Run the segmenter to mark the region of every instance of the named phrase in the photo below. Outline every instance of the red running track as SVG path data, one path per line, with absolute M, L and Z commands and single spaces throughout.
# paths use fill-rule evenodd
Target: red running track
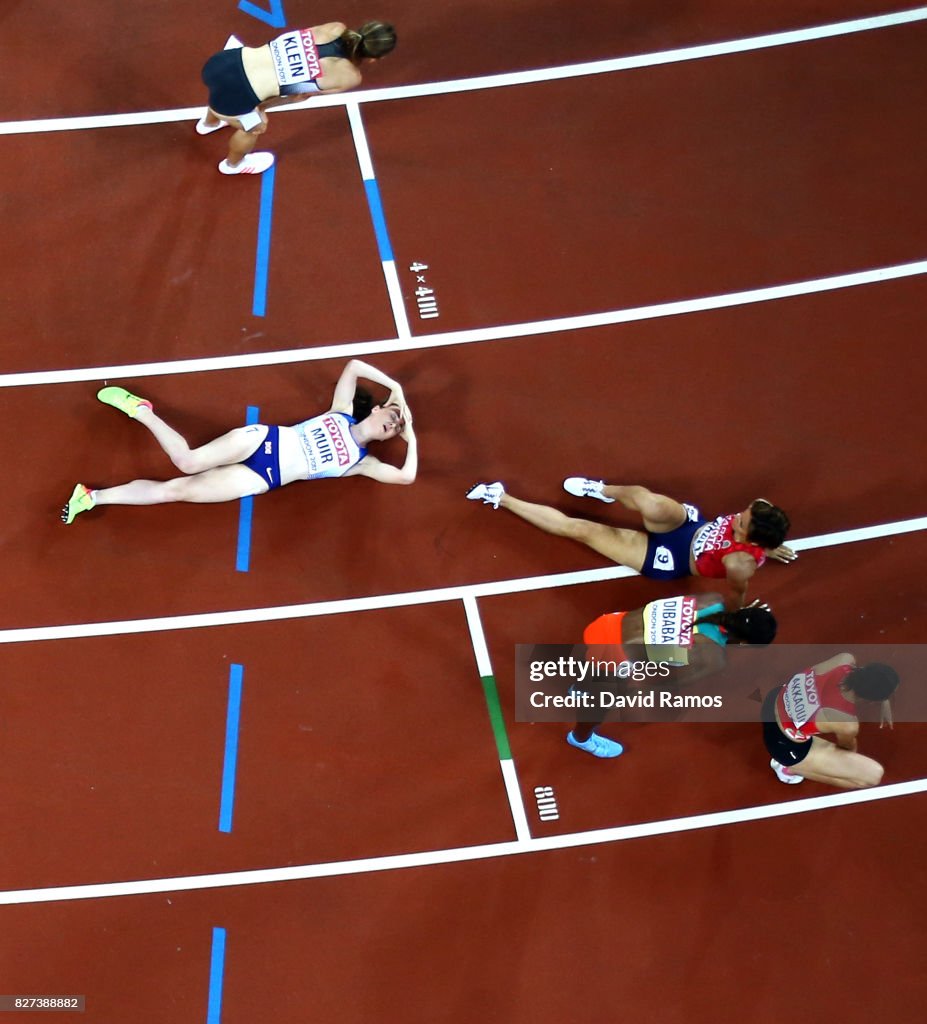
M 766 50 L 586 78 L 361 106 L 414 337 L 409 350 L 370 357 L 406 384 L 422 439 L 422 473 L 414 488 L 378 488 L 363 480 L 291 488 L 256 502 L 250 573 L 234 572 L 237 506 L 104 510 L 61 528 L 55 510 L 77 477 L 97 485 L 167 470 L 149 437 L 92 400 L 98 381 L 5 387 L 2 460 L 10 492 L 0 544 L 11 596 L 0 624 L 5 780 L 0 791 L 0 958 L 4 992 L 87 993 L 88 1021 L 205 1021 L 212 928 L 227 929 L 222 1022 L 561 1022 L 632 1016 L 654 1021 L 781 1021 L 785 994 L 800 989 L 803 1015 L 906 1022 L 925 994 L 917 942 L 923 913 L 923 793 L 797 814 L 822 786 L 783 791 L 769 772 L 755 726 L 608 725 L 629 747 L 618 763 L 596 763 L 565 746 L 562 727 L 514 722 L 512 645 L 525 641 L 571 643 L 602 610 L 638 606 L 663 591 L 638 577 L 477 599 L 531 840 L 514 853 L 515 826 L 459 588 L 605 566 L 593 553 L 461 500 L 475 477 L 503 478 L 518 494 L 616 522 L 621 515 L 567 498 L 559 480 L 578 471 L 649 483 L 721 513 L 766 492 L 790 511 L 800 538 L 923 515 L 922 338 L 926 313 L 921 276 L 772 302 L 496 342 L 415 349 L 420 336 L 696 298 L 923 259 L 923 132 L 922 24 Z M 6 329 L 0 372 L 47 371 L 390 340 L 396 335 L 345 113 L 336 107 L 275 116 L 269 141 L 279 156 L 267 317 L 250 315 L 259 184 L 218 179 L 210 167 L 223 142 L 193 136 L 190 122 L 4 136 Z M 657 51 L 891 11 L 887 3 L 790 0 L 769 6 L 705 0 L 657 12 L 624 6 L 446 4 L 429 11 L 395 0 L 403 48 L 367 79 L 376 88 Z M 128 9 L 97 0 L 78 11 L 19 4 L 3 18 L 16 116 L 42 118 L 187 107 L 202 101 L 196 69 L 231 30 L 253 43 L 271 31 L 227 4 Z M 923 532 L 804 552 L 796 566 L 764 568 L 755 591 L 776 607 L 783 643 L 915 644 L 923 640 Z M 342 359 L 321 361 L 127 379 L 197 443 L 242 421 L 248 404 L 286 423 L 325 408 Z M 305 603 L 297 619 L 49 640 L 11 631 L 278 607 Z M 771 805 L 790 814 L 681 832 L 549 850 L 583 831 Z M 245 665 L 234 829 L 217 831 L 229 663 Z M 885 763 L 887 785 L 924 780 L 923 725 L 900 723 L 892 733 L 863 728 L 862 748 Z M 189 891 L 182 877 L 301 866 L 308 878 Z M 417 323 L 408 263 L 428 262 L 442 316 Z M 39 888 L 136 881 L 140 894 L 44 900 Z M 444 602 L 388 608 L 384 596 L 450 587 Z M 533 806 L 535 786 L 555 787 L 561 818 L 541 823 Z M 35 63 L 36 44 L 54 23 L 57 65 Z M 371 611 L 336 614 L 318 602 L 370 598 Z M 288 1 L 291 24 L 313 18 L 309 5 Z M 95 74 L 73 74 L 96 51 Z

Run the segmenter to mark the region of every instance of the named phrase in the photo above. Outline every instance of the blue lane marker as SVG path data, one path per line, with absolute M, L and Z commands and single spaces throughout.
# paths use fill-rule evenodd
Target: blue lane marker
M 231 833 L 234 802 L 241 706 L 243 674 L 243 666 L 232 663 L 230 668 L 225 747 L 218 831 Z
M 254 316 L 264 316 L 266 312 L 267 294 L 274 192 L 276 166 L 272 165 L 262 176 L 255 270 L 252 312 Z
M 240 508 L 239 525 L 236 555 L 236 570 L 240 572 L 249 572 L 252 517 L 253 511 L 253 496 L 247 496 L 240 499 Z M 248 406 L 246 414 L 246 425 L 253 425 L 259 422 L 259 407 Z
M 226 932 L 224 928 L 213 927 L 207 1014 L 207 1024 L 220 1024 L 225 954 Z
M 283 27 L 287 24 L 283 8 L 283 0 L 269 0 L 270 10 L 268 11 L 246 0 L 239 0 L 238 9 L 273 27 Z
M 393 260 L 393 254 L 389 238 L 379 190 L 375 179 L 365 179 L 364 183 L 369 207 L 374 227 L 381 260 L 384 262 Z

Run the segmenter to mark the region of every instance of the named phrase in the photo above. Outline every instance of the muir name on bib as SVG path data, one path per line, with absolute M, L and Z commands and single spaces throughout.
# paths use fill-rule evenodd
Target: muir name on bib
M 300 441 L 307 465 L 307 479 L 340 476 L 364 457 L 366 451 L 357 445 L 350 433 L 350 421 L 347 417 L 337 414 L 328 413 L 297 424 L 294 428 Z

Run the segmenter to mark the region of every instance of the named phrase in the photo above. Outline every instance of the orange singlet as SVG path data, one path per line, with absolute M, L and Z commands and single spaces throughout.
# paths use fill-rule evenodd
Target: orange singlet
M 583 635 L 583 642 L 588 645 L 611 648 L 608 652 L 604 651 L 597 652 L 598 656 L 597 660 L 622 662 L 628 660 L 622 644 L 622 622 L 628 612 L 622 611 L 602 615 L 586 628 Z

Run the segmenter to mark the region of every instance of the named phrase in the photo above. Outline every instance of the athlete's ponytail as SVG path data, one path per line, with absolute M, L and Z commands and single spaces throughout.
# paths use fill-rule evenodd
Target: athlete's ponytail
M 377 59 L 391 52 L 396 47 L 397 39 L 394 27 L 390 24 L 377 21 L 370 21 L 361 26 L 359 30 L 346 30 L 339 39 L 344 46 L 347 59 L 357 63 L 364 59 Z

